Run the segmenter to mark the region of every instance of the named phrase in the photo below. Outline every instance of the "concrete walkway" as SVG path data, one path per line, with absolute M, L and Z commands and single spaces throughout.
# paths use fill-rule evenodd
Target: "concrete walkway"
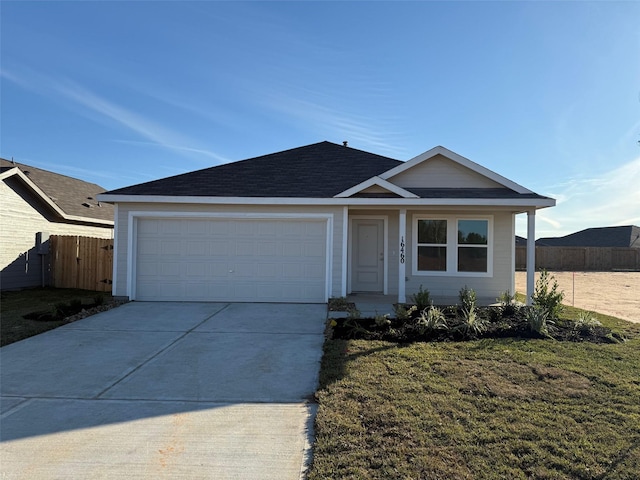
M 0 479 L 150 479 L 165 478 L 204 479 L 299 479 L 308 459 L 315 407 L 307 401 L 317 387 L 327 305 L 268 304 L 145 303 L 134 302 L 0 349 Z

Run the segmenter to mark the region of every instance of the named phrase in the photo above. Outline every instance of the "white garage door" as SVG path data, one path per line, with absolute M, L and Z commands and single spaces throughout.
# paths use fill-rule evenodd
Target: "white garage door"
M 148 301 L 219 301 L 242 302 L 326 302 L 327 248 L 327 220 L 291 219 L 185 219 L 140 218 L 137 225 L 136 279 L 134 299 Z

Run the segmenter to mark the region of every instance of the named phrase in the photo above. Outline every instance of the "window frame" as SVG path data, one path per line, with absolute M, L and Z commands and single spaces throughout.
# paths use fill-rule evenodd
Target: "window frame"
M 412 258 L 412 275 L 417 276 L 442 276 L 465 277 L 493 277 L 493 247 L 494 227 L 492 215 L 466 215 L 462 214 L 450 215 L 432 215 L 425 213 L 417 213 L 412 216 L 412 246 L 411 250 Z M 420 220 L 445 220 L 447 223 L 447 244 L 418 244 L 418 224 Z M 487 271 L 482 272 L 464 271 L 458 271 L 458 251 L 459 247 L 486 248 L 487 254 Z M 473 221 L 482 220 L 487 222 L 487 245 L 471 244 L 460 244 L 458 241 L 458 221 L 471 220 Z M 446 270 L 440 271 L 436 270 L 430 271 L 418 269 L 418 246 L 441 246 L 446 247 Z

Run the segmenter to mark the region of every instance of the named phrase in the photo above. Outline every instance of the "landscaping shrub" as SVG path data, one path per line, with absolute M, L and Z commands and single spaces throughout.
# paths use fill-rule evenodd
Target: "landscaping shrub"
M 549 314 L 547 310 L 539 306 L 534 306 L 528 309 L 526 315 L 531 331 L 539 335 L 544 336 L 549 336 L 548 325 L 547 326 Z
M 474 303 L 467 303 L 471 306 L 467 309 L 463 307 L 462 314 L 462 322 L 456 326 L 456 331 L 460 332 L 464 338 L 476 338 L 485 332 L 488 328 L 488 321 L 480 315 Z
M 461 305 L 462 310 L 469 314 L 475 309 L 477 301 L 477 296 L 474 290 L 469 288 L 465 285 L 459 292 L 459 298 Z
M 584 315 L 576 320 L 560 319 L 551 321 L 546 310 L 539 306 L 514 308 L 512 315 L 506 315 L 497 307 L 473 307 L 468 310 L 461 309 L 457 306 L 437 306 L 431 305 L 419 312 L 415 307 L 396 309 L 403 314 L 395 318 L 385 315 L 377 315 L 373 318 L 362 318 L 357 310 L 352 310 L 347 318 L 333 320 L 330 326 L 332 338 L 382 340 L 402 343 L 420 341 L 462 341 L 492 338 L 552 338 L 557 340 L 577 342 L 588 341 L 599 343 L 616 343 L 626 340 L 618 334 L 599 324 L 598 320 L 588 315 Z
M 448 326 L 446 318 L 442 310 L 432 305 L 429 307 L 424 309 L 420 314 L 415 321 L 414 326 L 419 335 L 429 335 L 442 330 L 447 330 Z
M 541 275 L 536 283 L 534 293 L 532 296 L 533 305 L 541 307 L 547 314 L 548 318 L 553 319 L 558 318 L 562 310 L 562 301 L 564 298 L 564 291 L 558 291 L 558 284 L 554 277 L 545 270 L 542 270 Z
M 414 303 L 418 311 L 421 311 L 430 306 L 432 303 L 429 290 L 425 289 L 423 291 L 423 287 L 421 284 L 418 292 L 412 296 L 412 300 Z

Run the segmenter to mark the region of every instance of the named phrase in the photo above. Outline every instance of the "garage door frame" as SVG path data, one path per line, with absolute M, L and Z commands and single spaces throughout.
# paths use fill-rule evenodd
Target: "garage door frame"
M 324 220 L 326 224 L 326 247 L 324 301 L 328 301 L 331 290 L 333 247 L 332 246 L 333 214 L 323 213 L 277 213 L 255 212 L 171 212 L 129 211 L 128 215 L 127 282 L 127 296 L 132 300 L 136 299 L 137 269 L 137 229 L 138 221 L 142 219 L 204 219 L 259 220 Z

